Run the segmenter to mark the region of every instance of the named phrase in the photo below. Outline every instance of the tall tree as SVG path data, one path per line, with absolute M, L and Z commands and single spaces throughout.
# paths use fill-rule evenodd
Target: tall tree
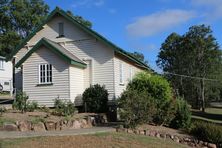
M 13 48 L 19 43 L 21 39 L 25 38 L 36 26 L 40 24 L 43 19 L 45 18 L 48 13 L 49 8 L 47 4 L 45 4 L 43 0 L 1 0 L 0 3 L 0 55 L 4 56 L 10 53 Z
M 175 33 L 170 34 L 162 45 L 158 56 L 157 65 L 165 72 L 191 76 L 195 77 L 199 77 L 201 79 L 186 78 L 173 75 L 167 75 L 168 78 L 172 83 L 175 89 L 179 90 L 179 94 L 187 99 L 191 103 L 193 107 L 198 107 L 202 105 L 203 110 L 205 106 L 204 104 L 206 102 L 200 99 L 206 97 L 208 100 L 212 94 L 212 93 L 219 92 L 218 90 L 221 89 L 220 83 L 213 81 L 207 81 L 204 83 L 205 78 L 217 79 L 221 80 L 222 64 L 222 54 L 218 44 L 216 40 L 213 36 L 212 31 L 209 26 L 200 25 L 190 27 L 188 32 L 181 36 Z M 217 83 L 217 85 L 212 85 L 212 83 Z M 205 90 L 205 92 L 202 91 Z

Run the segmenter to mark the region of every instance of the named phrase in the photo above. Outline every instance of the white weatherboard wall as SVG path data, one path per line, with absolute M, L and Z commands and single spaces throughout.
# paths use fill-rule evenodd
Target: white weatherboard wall
M 62 42 L 73 41 L 77 40 L 88 39 L 90 36 L 71 23 L 71 22 L 67 20 L 61 16 L 55 16 L 54 18 L 45 25 L 43 27 L 40 31 L 35 34 L 33 38 L 31 38 L 29 42 L 21 49 L 18 52 L 15 56 L 15 63 L 16 63 L 33 47 L 41 38 L 45 37 L 53 41 L 58 42 Z M 22 76 L 20 68 L 15 68 L 15 87 L 18 89 L 22 90 Z M 61 22 L 65 23 L 64 24 L 64 33 L 65 37 L 59 38 L 57 38 L 59 34 L 58 33 L 59 28 L 57 24 Z
M 136 67 L 128 62 L 125 61 L 120 58 L 115 56 L 114 59 L 114 65 L 115 81 L 115 93 L 116 97 L 119 97 L 124 90 L 125 90 L 127 85 L 130 81 L 130 72 L 132 75 L 132 77 L 134 77 L 136 73 L 141 72 L 139 71 L 143 71 L 142 70 Z M 123 65 L 123 82 L 121 85 L 120 80 L 120 63 L 124 64 Z
M 45 37 L 53 41 L 58 42 L 70 41 L 77 40 L 88 39 L 90 36 L 86 33 L 81 30 L 77 27 L 71 22 L 68 20 L 67 20 L 61 16 L 55 16 L 52 20 L 45 25 L 43 29 L 38 32 L 29 42 L 30 45 L 34 45 L 36 43 L 43 37 Z M 59 29 L 58 24 L 60 23 L 63 22 L 64 26 L 64 37 L 58 38 L 59 34 L 58 35 Z
M 29 97 L 29 100 L 32 101 L 32 100 L 37 101 L 41 105 L 45 105 L 51 107 L 54 103 L 54 99 L 59 96 L 59 98 L 64 99 L 70 99 L 70 93 L 69 88 L 70 90 L 69 77 L 69 64 L 67 63 L 51 50 L 46 48 L 42 46 L 42 47 L 32 54 L 23 64 L 23 91 L 26 92 Z M 38 73 L 39 68 L 39 64 L 52 64 L 52 81 L 53 85 L 46 86 L 42 85 L 43 86 L 38 86 L 39 82 L 39 71 Z
M 109 95 L 109 99 L 113 99 L 114 97 L 114 66 L 113 64 L 114 50 L 103 44 L 95 39 L 91 39 L 73 42 L 70 42 L 65 44 L 65 48 L 81 59 L 84 60 L 84 59 L 93 61 L 92 62 L 92 84 L 96 84 L 105 85 L 105 87 L 108 91 Z
M 74 102 L 76 98 L 76 97 L 81 96 L 84 91 L 84 82 L 83 73 L 84 69 L 73 66 L 71 66 L 69 67 L 70 83 L 70 98 L 72 102 Z

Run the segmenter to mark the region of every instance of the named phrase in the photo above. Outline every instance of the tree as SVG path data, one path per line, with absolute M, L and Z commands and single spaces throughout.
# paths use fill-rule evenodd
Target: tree
M 157 65 L 165 72 L 178 74 L 191 76 L 195 77 L 199 77 L 201 79 L 186 78 L 180 77 L 173 75 L 167 75 L 167 77 L 171 82 L 174 88 L 179 91 L 179 95 L 185 97 L 193 107 L 200 107 L 201 104 L 203 110 L 205 107 L 205 100 L 199 101 L 203 98 L 209 96 L 213 86 L 209 84 L 213 81 L 208 81 L 204 83 L 205 78 L 220 79 L 220 75 L 222 68 L 222 60 L 221 56 L 222 54 L 218 44 L 216 40 L 212 35 L 212 31 L 209 26 L 201 25 L 195 26 L 190 27 L 188 32 L 181 36 L 175 33 L 170 34 L 162 45 L 158 56 Z
M 89 21 L 85 19 L 81 16 L 77 15 L 75 15 L 70 11 L 68 9 L 67 13 L 80 23 L 84 25 L 89 28 L 90 28 L 92 27 L 92 23 Z
M 138 52 L 134 52 L 129 54 L 134 57 L 140 61 L 148 65 L 148 61 L 144 59 L 146 58 L 144 56 L 142 53 Z
M 45 4 L 43 0 L 1 0 L 0 5 L 0 55 L 6 56 L 6 55 L 10 53 L 13 48 L 19 43 L 21 39 L 25 38 L 30 32 L 32 32 L 35 27 L 39 25 L 46 16 L 48 13 L 49 8 L 47 4 Z

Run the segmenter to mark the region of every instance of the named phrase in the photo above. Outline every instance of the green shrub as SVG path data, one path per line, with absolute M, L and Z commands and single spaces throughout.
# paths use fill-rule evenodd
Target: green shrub
M 38 109 L 39 106 L 37 102 L 33 101 L 28 101 L 26 107 L 26 111 L 31 112 L 36 111 L 34 110 Z
M 50 112 L 50 108 L 46 107 L 46 105 L 44 105 L 39 108 L 39 109 L 44 112 L 49 113 Z
M 18 92 L 16 95 L 16 99 L 14 101 L 12 105 L 13 109 L 15 109 L 19 110 L 23 113 L 27 111 L 32 112 L 38 108 L 38 103 L 34 101 L 28 101 L 29 97 L 27 96 L 25 92 Z
M 101 86 L 98 84 L 94 85 L 92 85 L 84 91 L 83 96 L 83 101 L 85 106 L 86 104 L 87 112 L 89 112 L 102 113 L 107 112 L 108 108 L 107 104 L 108 102 L 108 92 L 105 88 L 104 86 Z
M 215 124 L 213 123 L 201 121 L 196 121 L 192 124 L 191 128 L 190 133 L 196 137 L 204 141 L 211 142 L 211 143 L 215 143 L 218 147 L 222 147 L 222 126 L 220 125 Z
M 134 128 L 139 124 L 148 123 L 153 120 L 153 117 L 156 112 L 156 107 L 154 101 L 154 99 L 146 92 L 145 91 L 143 92 L 142 93 L 135 90 L 131 90 L 129 89 L 126 91 L 124 91 L 118 101 L 118 105 L 121 109 L 120 110 L 120 118 L 124 120 L 126 128 L 127 127 Z
M 128 84 L 127 89 L 132 90 L 136 90 L 139 92 L 146 92 L 155 100 L 157 111 L 153 120 L 156 124 L 161 125 L 165 124 L 165 125 L 170 123 L 170 122 L 174 117 L 176 107 L 175 106 L 175 102 L 171 99 L 173 98 L 172 91 L 170 85 L 167 80 L 162 77 L 158 75 L 152 75 L 146 72 L 141 72 L 137 74 L 132 81 Z
M 191 120 L 191 114 L 190 107 L 186 101 L 183 99 L 180 98 L 176 99 L 176 111 L 175 118 L 171 121 L 170 126 L 173 128 L 188 128 L 190 126 Z
M 15 101 L 14 101 L 12 105 L 13 109 L 15 109 L 19 110 L 23 113 L 26 111 L 27 107 L 27 101 L 29 97 L 25 94 L 27 93 L 22 92 L 18 92 L 16 95 Z
M 62 116 L 70 116 L 74 115 L 76 109 L 74 105 L 74 103 L 73 103 L 69 100 L 70 101 L 61 100 L 63 99 L 56 98 L 54 102 L 55 112 L 55 114 Z

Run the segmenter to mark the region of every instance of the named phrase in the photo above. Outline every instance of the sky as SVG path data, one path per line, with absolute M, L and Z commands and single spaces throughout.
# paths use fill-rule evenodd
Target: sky
M 143 53 L 150 66 L 158 72 L 161 71 L 156 64 L 157 56 L 160 50 L 161 45 L 172 32 L 175 32 L 181 35 L 187 32 L 189 28 L 194 25 L 202 25 L 200 24 L 210 25 L 214 36 L 217 40 L 220 46 L 222 45 L 222 0 L 44 0 L 50 7 L 50 12 L 57 6 L 63 9 L 72 11 L 74 15 L 79 15 L 93 23 L 92 29 L 94 30 L 118 46 L 127 51 L 132 52 L 136 51 Z

